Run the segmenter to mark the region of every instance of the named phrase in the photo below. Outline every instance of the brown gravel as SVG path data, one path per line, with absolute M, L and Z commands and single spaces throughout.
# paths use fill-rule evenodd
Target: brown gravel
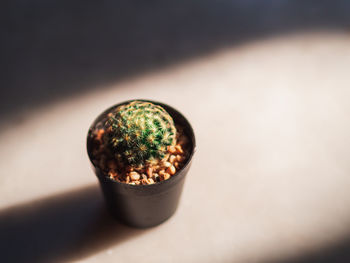
M 97 129 L 93 134 L 94 146 L 92 150 L 93 160 L 92 162 L 106 173 L 111 179 L 128 184 L 139 185 L 144 185 L 153 184 L 164 180 L 168 180 L 171 176 L 175 175 L 178 170 L 181 169 L 188 157 L 188 138 L 183 133 L 181 128 L 177 127 L 178 134 L 177 138 L 177 142 L 175 146 L 168 146 L 167 150 L 168 152 L 163 159 L 153 165 L 134 167 L 128 166 L 124 167 L 123 163 L 118 163 L 114 158 L 114 157 L 105 146 L 103 142 L 104 129 Z

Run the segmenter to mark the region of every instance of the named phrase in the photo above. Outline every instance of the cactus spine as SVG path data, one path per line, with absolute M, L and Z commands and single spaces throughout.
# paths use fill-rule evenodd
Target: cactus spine
M 175 145 L 176 141 L 176 129 L 172 118 L 161 106 L 153 104 L 149 102 L 141 101 L 133 101 L 127 104 L 119 106 L 115 111 L 110 114 L 106 124 L 107 131 L 106 136 L 106 140 L 109 147 L 115 155 L 118 160 L 128 165 L 137 166 L 162 159 L 167 151 L 167 146 Z

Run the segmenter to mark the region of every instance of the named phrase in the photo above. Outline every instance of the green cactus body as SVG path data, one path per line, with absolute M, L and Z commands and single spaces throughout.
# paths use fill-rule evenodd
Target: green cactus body
M 128 165 L 137 166 L 154 162 L 163 158 L 167 150 L 167 146 L 175 145 L 176 141 L 176 129 L 172 118 L 161 106 L 153 104 L 149 102 L 139 101 L 133 101 L 128 104 L 119 106 L 110 116 L 106 124 L 107 132 L 106 139 L 109 146 L 118 160 Z

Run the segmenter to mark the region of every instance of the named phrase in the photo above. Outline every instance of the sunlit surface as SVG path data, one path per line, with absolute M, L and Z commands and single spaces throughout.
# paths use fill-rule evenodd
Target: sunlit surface
M 350 54 L 350 34 L 321 33 L 293 35 L 259 41 L 214 53 L 188 62 L 143 75 L 66 99 L 51 105 L 38 107 L 2 124 L 0 136 L 0 206 L 2 210 L 38 199 L 42 200 L 69 191 L 74 191 L 97 183 L 85 152 L 85 140 L 88 126 L 102 110 L 116 103 L 133 98 L 149 98 L 170 104 L 185 114 L 193 125 L 196 133 L 198 149 L 186 182 L 179 210 L 169 221 L 153 229 L 137 232 L 125 239 L 120 237 L 116 243 L 112 237 L 120 232 L 104 230 L 103 234 L 90 233 L 97 236 L 94 244 L 101 242 L 103 246 L 94 247 L 94 253 L 82 252 L 72 245 L 68 250 L 66 259 L 79 259 L 92 262 L 267 262 L 300 255 L 323 248 L 350 235 L 350 102 L 350 80 L 349 76 Z M 94 208 L 80 220 L 87 227 L 70 228 L 74 236 L 83 239 L 99 221 L 90 219 L 100 213 L 100 205 L 94 204 Z M 0 219 L 7 215 L 0 211 Z M 101 199 L 101 195 L 95 194 L 96 199 Z

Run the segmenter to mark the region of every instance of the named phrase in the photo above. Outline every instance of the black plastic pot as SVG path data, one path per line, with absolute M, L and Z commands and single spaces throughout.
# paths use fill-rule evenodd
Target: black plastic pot
M 108 209 L 115 218 L 124 223 L 130 226 L 141 228 L 151 227 L 159 224 L 163 222 L 173 215 L 177 208 L 182 191 L 186 175 L 190 167 L 196 144 L 193 130 L 190 124 L 182 114 L 173 108 L 165 104 L 148 100 L 141 100 L 154 103 L 163 107 L 172 117 L 175 123 L 181 125 L 190 141 L 190 155 L 183 167 L 174 175 L 169 179 L 150 185 L 132 185 L 115 181 L 111 179 L 100 169 L 92 164 L 94 170 L 100 183 Z M 105 121 L 109 112 L 115 108 L 131 101 L 126 101 L 111 107 L 98 116 L 89 129 L 87 140 L 87 146 L 88 154 L 91 161 L 92 132 L 96 126 Z

